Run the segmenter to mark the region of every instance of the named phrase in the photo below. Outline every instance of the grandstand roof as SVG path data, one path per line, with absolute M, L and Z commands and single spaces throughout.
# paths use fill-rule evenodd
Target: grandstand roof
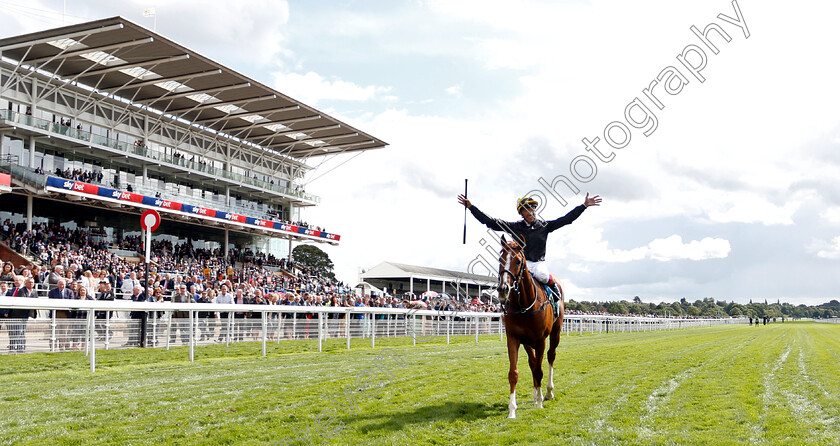
M 276 153 L 296 158 L 362 151 L 385 147 L 387 143 L 342 122 L 153 32 L 122 17 L 114 17 L 4 39 L 0 39 L 0 51 L 3 57 L 18 61 L 20 66 L 27 66 L 132 103 L 203 127 Z
M 463 272 L 427 267 L 410 265 L 385 261 L 361 274 L 361 278 L 364 280 L 371 278 L 407 278 L 413 276 L 417 278 L 453 281 L 461 281 L 477 283 L 486 283 L 495 284 L 498 280 L 494 277 L 474 274 Z

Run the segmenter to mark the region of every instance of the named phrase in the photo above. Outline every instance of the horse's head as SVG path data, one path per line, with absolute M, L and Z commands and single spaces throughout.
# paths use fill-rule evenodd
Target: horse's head
M 526 265 L 522 247 L 515 241 L 508 241 L 502 235 L 502 249 L 500 254 L 499 279 L 499 283 L 498 290 L 500 302 L 504 305 L 508 298 L 510 291 L 517 288 L 517 283 L 521 276 L 522 272 Z

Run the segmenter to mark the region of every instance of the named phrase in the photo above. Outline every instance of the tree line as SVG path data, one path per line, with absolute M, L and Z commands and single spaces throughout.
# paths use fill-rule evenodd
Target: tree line
M 623 300 L 619 301 L 591 302 L 570 300 L 565 306 L 567 310 L 602 313 L 637 315 L 710 317 L 734 317 L 809 318 L 819 319 L 824 318 L 840 317 L 840 301 L 832 300 L 821 305 L 811 306 L 801 304 L 795 306 L 789 303 L 783 303 L 753 302 L 751 299 L 749 304 L 743 304 L 721 300 L 709 297 L 691 302 L 684 298 L 672 303 L 661 302 L 657 304 L 643 302 L 639 296 L 635 296 L 632 301 Z

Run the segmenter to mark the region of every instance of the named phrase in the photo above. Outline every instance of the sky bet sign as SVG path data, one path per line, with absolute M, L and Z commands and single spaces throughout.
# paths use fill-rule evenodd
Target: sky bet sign
M 49 176 L 47 179 L 46 186 L 75 192 L 86 195 L 102 197 L 151 206 L 167 211 L 178 211 L 221 220 L 226 220 L 261 227 L 322 238 L 327 240 L 340 241 L 340 235 L 327 233 L 308 228 L 239 215 L 176 202 L 153 197 L 149 197 L 130 192 L 122 191 L 70 180 Z

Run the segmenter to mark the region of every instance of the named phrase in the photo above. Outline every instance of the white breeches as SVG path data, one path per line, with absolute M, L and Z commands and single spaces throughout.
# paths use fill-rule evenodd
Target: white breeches
M 535 279 L 541 283 L 545 284 L 549 283 L 550 275 L 545 261 L 540 261 L 534 262 L 530 261 L 526 261 L 527 267 L 530 272 Z

